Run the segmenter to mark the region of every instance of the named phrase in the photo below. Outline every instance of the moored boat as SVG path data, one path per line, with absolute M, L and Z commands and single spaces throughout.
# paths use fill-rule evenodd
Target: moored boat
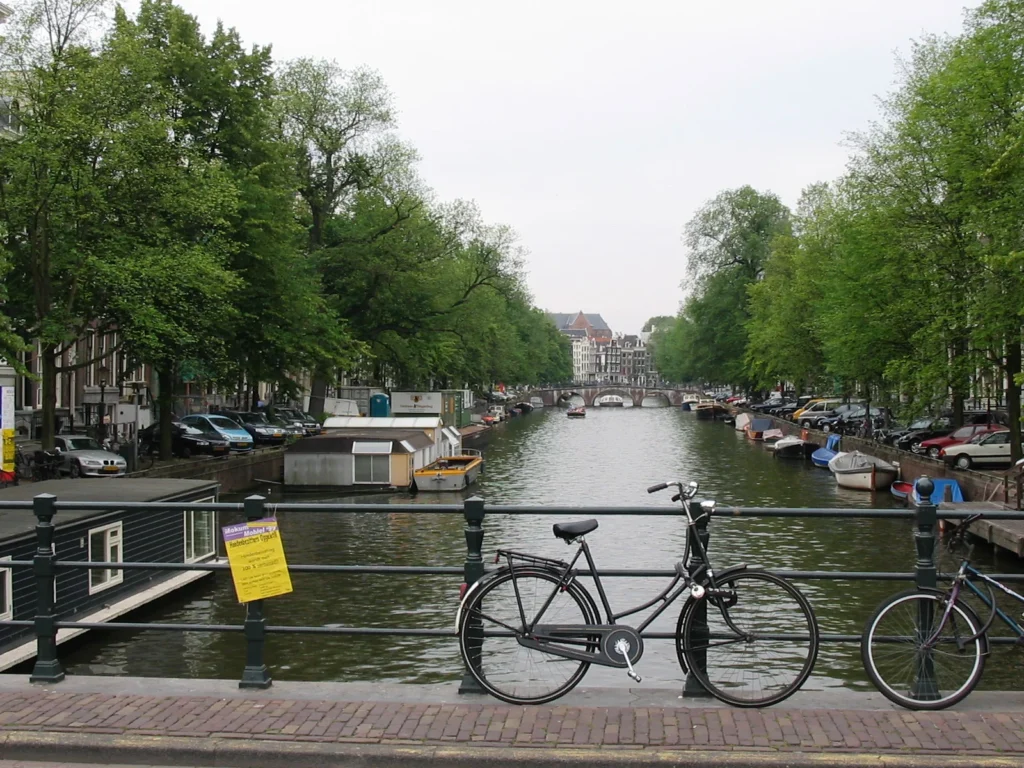
M 839 453 L 840 435 L 833 434 L 828 437 L 825 447 L 819 448 L 811 453 L 811 460 L 814 465 L 818 467 L 827 469 L 830 461 Z
M 945 478 L 932 478 L 933 490 L 931 497 L 931 502 L 936 505 L 945 502 L 961 503 L 965 501 L 961 487 L 955 479 Z M 890 489 L 891 494 L 898 500 L 905 502 L 917 500 L 916 490 L 913 483 L 905 481 L 898 481 L 893 483 Z
M 580 406 L 571 408 L 567 412 L 567 417 L 572 418 L 582 418 L 586 416 L 586 410 L 584 406 Z
M 760 418 L 755 418 L 750 420 L 744 429 L 747 438 L 758 441 L 763 440 L 765 432 L 774 429 L 774 424 L 770 419 Z
M 703 420 L 713 420 L 715 415 L 715 405 L 713 400 L 700 400 L 695 405 L 691 406 L 691 410 L 695 413 L 696 418 Z
M 780 429 L 774 428 L 765 431 L 762 435 L 762 439 L 764 442 L 773 444 L 784 437 L 785 437 L 785 433 Z
M 483 458 L 479 452 L 467 452 L 460 455 L 443 457 L 424 467 L 413 472 L 415 488 L 420 492 L 460 491 L 475 482 L 482 468 Z
M 812 453 L 819 449 L 819 445 L 796 436 L 787 436 L 778 440 L 774 446 L 774 452 L 777 458 L 807 459 L 811 457 Z
M 890 491 L 891 495 L 901 502 L 906 503 L 909 494 L 913 492 L 913 485 L 911 482 L 903 481 L 895 481 L 890 487 Z
M 606 395 L 597 402 L 598 407 L 624 407 L 624 401 L 622 397 L 618 395 Z
M 683 395 L 681 406 L 682 411 L 689 411 L 693 410 L 699 401 L 699 397 L 696 394 L 688 393 Z
M 855 450 L 848 453 L 838 454 L 830 460 L 828 465 L 840 487 L 858 490 L 877 490 L 888 488 L 897 478 L 898 470 L 895 466 L 879 458 Z
M 744 412 L 737 415 L 734 422 L 734 428 L 742 433 L 753 418 L 753 415 L 749 413 Z

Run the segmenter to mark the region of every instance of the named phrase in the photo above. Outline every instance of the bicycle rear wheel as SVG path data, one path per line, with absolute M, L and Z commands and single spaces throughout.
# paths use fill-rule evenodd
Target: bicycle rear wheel
M 958 600 L 952 607 L 949 618 L 940 628 L 938 624 L 948 604 L 948 596 L 941 593 L 910 590 L 893 596 L 880 605 L 865 627 L 861 643 L 861 654 L 866 672 L 878 690 L 890 700 L 909 709 L 938 710 L 959 702 L 973 690 L 983 673 L 988 644 L 981 622 L 971 608 Z
M 721 701 L 740 707 L 761 707 L 778 703 L 796 692 L 810 675 L 817 657 L 819 641 L 817 623 L 810 603 L 794 586 L 779 577 L 760 571 L 742 571 L 717 584 L 715 588 L 728 590 L 728 595 L 702 598 L 707 611 L 698 603 L 689 603 L 681 614 L 677 630 L 677 650 L 686 667 L 709 692 Z
M 464 608 L 459 629 L 460 648 L 465 662 L 472 675 L 486 691 L 497 698 L 513 704 L 541 704 L 558 698 L 576 686 L 589 668 L 589 662 L 568 659 L 520 645 L 517 638 L 525 633 L 516 594 L 521 600 L 526 621 L 532 623 L 547 601 L 552 600 L 541 616 L 543 624 L 588 625 L 598 622 L 592 600 L 583 588 L 574 582 L 563 591 L 558 590 L 559 574 L 542 569 L 527 567 L 501 573 L 483 585 L 472 595 Z M 565 646 L 582 651 L 593 651 L 597 644 L 596 636 L 592 642 Z

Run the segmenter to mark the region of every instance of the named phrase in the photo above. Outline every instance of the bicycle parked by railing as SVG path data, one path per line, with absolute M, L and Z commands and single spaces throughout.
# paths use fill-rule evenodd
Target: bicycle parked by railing
M 935 710 L 946 708 L 960 701 L 970 693 L 981 679 L 989 649 L 988 631 L 996 618 L 1002 620 L 1024 643 L 1024 627 L 996 605 L 995 589 L 1024 605 L 1023 596 L 976 569 L 970 562 L 971 546 L 965 544 L 969 525 L 983 515 L 976 514 L 967 517 L 953 530 L 947 543 L 948 550 L 959 556 L 960 564 L 950 586 L 944 590 L 908 590 L 892 596 L 882 603 L 868 622 L 862 636 L 861 651 L 865 669 L 878 690 L 892 701 L 910 709 Z M 979 601 L 986 615 L 983 621 L 966 599 Z
M 465 595 L 456 618 L 462 654 L 470 673 L 489 694 L 512 704 L 538 704 L 551 701 L 574 689 L 592 664 L 625 669 L 630 677 L 641 682 L 634 668 L 644 652 L 643 632 L 677 599 L 685 595 L 675 634 L 676 653 L 684 672 L 690 671 L 709 693 L 726 703 L 744 707 L 766 706 L 782 701 L 800 688 L 812 671 L 818 653 L 819 635 L 814 612 L 806 598 L 786 580 L 741 564 L 714 572 L 698 532 L 698 522 L 711 517 L 715 502 L 701 502 L 695 518 L 690 503 L 697 490 L 697 483 L 664 482 L 647 489 L 649 493 L 675 487 L 688 525 L 684 555 L 670 584 L 652 600 L 620 613 L 613 612 L 584 535 L 599 528 L 595 519 L 553 525 L 554 536 L 579 547 L 570 562 L 499 549 L 496 560 L 506 565 L 477 582 Z M 584 556 L 606 616 L 603 622 L 596 602 L 581 582 L 574 566 Z M 655 606 L 655 611 L 636 628 L 617 621 Z

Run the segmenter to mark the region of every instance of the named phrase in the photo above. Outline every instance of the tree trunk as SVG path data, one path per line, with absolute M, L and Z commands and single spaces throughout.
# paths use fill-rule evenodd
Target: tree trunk
M 169 460 L 172 456 L 172 434 L 173 412 L 173 376 L 171 368 L 162 366 L 157 369 L 158 389 L 159 428 L 160 440 L 159 456 L 161 460 Z
M 1021 442 L 1021 426 L 1020 422 L 1021 408 L 1021 395 L 1020 386 L 1017 382 L 1017 376 L 1021 373 L 1022 363 L 1021 337 L 1019 331 L 1015 334 L 1010 334 L 1006 344 L 1006 396 L 1011 444 L 1011 458 L 1014 463 L 1022 457 Z
M 56 381 L 57 375 L 56 346 L 51 344 L 41 346 L 40 363 L 40 369 L 42 380 L 42 400 L 41 404 L 42 422 L 42 449 L 47 450 L 53 450 L 55 443 L 55 431 L 56 421 L 55 417 L 56 403 Z

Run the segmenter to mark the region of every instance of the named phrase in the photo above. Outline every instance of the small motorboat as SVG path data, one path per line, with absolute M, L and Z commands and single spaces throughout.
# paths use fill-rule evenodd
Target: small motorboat
M 746 427 L 753 418 L 752 414 L 744 412 L 737 415 L 734 422 L 734 427 L 737 431 L 744 432 Z
M 699 401 L 699 398 L 696 394 L 688 393 L 683 395 L 681 406 L 682 411 L 692 411 Z
M 905 504 L 909 496 L 913 491 L 913 485 L 911 482 L 903 481 L 894 481 L 890 487 L 890 492 L 893 497 Z
M 584 406 L 580 406 L 571 408 L 567 412 L 567 417 L 572 418 L 584 418 L 586 415 L 586 410 Z
M 425 467 L 414 471 L 414 486 L 417 491 L 430 492 L 459 491 L 474 483 L 482 469 L 484 459 L 478 450 L 463 454 L 443 457 Z
M 697 419 L 704 420 L 713 420 L 715 417 L 715 404 L 713 400 L 706 399 L 698 401 L 695 405 L 691 405 L 691 410 L 693 410 Z
M 796 459 L 805 459 L 810 458 L 815 451 L 819 449 L 819 445 L 796 436 L 787 436 L 778 440 L 774 445 L 774 450 L 775 456 L 779 458 Z
M 764 440 L 765 433 L 774 429 L 774 424 L 771 419 L 761 418 L 754 418 L 749 421 L 744 429 L 746 436 L 750 439 L 758 441 Z
M 829 461 L 829 466 L 839 486 L 850 489 L 871 491 L 889 488 L 899 475 L 897 467 L 879 458 L 855 450 L 848 453 L 838 454 Z
M 534 410 L 534 406 L 530 403 L 526 402 L 520 402 L 515 404 L 515 408 L 518 409 L 521 414 L 526 414 L 531 412 Z
M 811 460 L 814 465 L 818 467 L 828 469 L 830 460 L 839 454 L 840 435 L 836 434 L 832 434 L 827 438 L 826 446 L 813 451 L 811 455 Z
M 774 428 L 765 431 L 762 436 L 762 440 L 766 443 L 774 443 L 786 436 L 782 429 Z
M 955 479 L 941 478 L 932 478 L 933 490 L 931 497 L 931 502 L 936 505 L 945 502 L 961 502 L 965 500 L 961 488 Z M 904 503 L 917 500 L 916 490 L 913 483 L 905 481 L 895 481 L 890 488 L 891 495 Z

